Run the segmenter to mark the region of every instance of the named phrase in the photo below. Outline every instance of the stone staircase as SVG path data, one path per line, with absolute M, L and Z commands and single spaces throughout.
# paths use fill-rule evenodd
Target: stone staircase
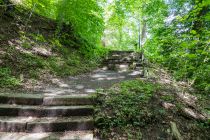
M 131 51 L 111 51 L 109 55 L 107 57 L 103 63 L 109 70 L 116 70 L 120 72 L 122 72 L 132 70 L 141 70 L 142 63 L 141 62 L 141 55 L 142 54 Z
M 67 139 L 72 138 L 72 140 L 76 139 L 81 140 L 92 140 L 93 136 L 91 133 L 94 127 L 93 118 L 92 119 L 93 111 L 93 100 L 90 95 L 84 96 L 60 95 L 62 96 L 46 96 L 42 94 L 21 94 L 19 93 L 13 94 L 0 94 L 0 140 L 25 140 L 29 139 L 30 140 L 51 139 L 55 140 L 60 139 L 66 135 L 68 135 Z M 75 135 L 74 131 L 80 131 L 83 133 L 87 130 L 89 137 L 82 138 L 81 135 Z M 31 133 L 35 133 L 38 135 L 44 135 L 40 139 Z M 53 134 L 53 132 L 60 133 L 66 132 L 64 134 Z M 11 137 L 8 136 L 11 135 Z M 22 135 L 22 137 L 19 136 Z
M 89 74 L 80 77 L 80 76 L 67 80 L 72 82 L 68 83 L 68 88 L 59 88 L 59 93 L 53 89 L 52 93 L 0 93 L 0 140 L 93 140 L 93 131 L 94 127 L 93 114 L 94 110 L 93 105 L 93 98 L 90 93 L 85 93 L 85 91 L 91 91 L 103 87 L 108 88 L 113 84 L 126 79 L 132 79 L 137 77 L 140 75 L 141 67 L 141 54 L 130 51 L 112 51 L 104 62 L 108 70 L 101 69 L 89 75 Z M 75 91 L 75 93 L 71 93 L 70 91 Z M 61 95 L 61 91 L 65 91 Z M 66 90 L 68 91 L 66 94 Z

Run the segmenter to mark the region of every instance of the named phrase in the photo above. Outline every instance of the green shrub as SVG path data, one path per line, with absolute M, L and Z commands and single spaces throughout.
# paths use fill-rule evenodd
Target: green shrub
M 71 28 L 75 31 L 72 33 L 74 37 L 79 38 L 80 42 L 82 40 L 87 40 L 88 43 L 93 45 L 90 46 L 96 46 L 100 40 L 103 32 L 104 27 L 104 23 L 102 15 L 102 9 L 98 2 L 90 0 L 63 0 L 59 1 L 45 0 L 22 0 L 22 6 L 30 10 L 32 10 L 41 15 L 47 18 L 53 19 L 57 21 L 58 28 L 59 32 L 62 32 L 66 29 L 63 29 L 63 24 L 71 26 L 67 28 Z M 68 38 L 64 37 L 65 38 L 62 43 L 66 44 L 71 45 L 73 40 L 70 39 L 72 38 L 68 33 Z M 43 39 L 39 37 L 38 37 L 38 39 Z
M 20 85 L 20 80 L 13 76 L 12 75 L 11 71 L 10 69 L 5 67 L 6 68 L 0 68 L 0 88 L 6 88 L 10 87 L 8 88 L 18 86 Z

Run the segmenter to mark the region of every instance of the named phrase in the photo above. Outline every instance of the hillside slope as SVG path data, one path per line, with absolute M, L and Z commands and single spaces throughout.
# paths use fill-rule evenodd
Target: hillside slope
M 58 26 L 61 28 L 57 28 L 58 24 L 57 22 L 35 14 L 30 11 L 18 8 L 14 11 L 8 14 L 1 10 L 0 21 L 0 87 L 2 90 L 9 89 L 22 89 L 33 90 L 42 86 L 46 83 L 53 83 L 53 77 L 60 76 L 76 75 L 77 74 L 90 71 L 97 66 L 101 56 L 107 52 L 101 48 L 89 48 L 82 46 L 79 39 L 74 37 L 73 31 L 70 25 L 69 26 L 62 24 Z

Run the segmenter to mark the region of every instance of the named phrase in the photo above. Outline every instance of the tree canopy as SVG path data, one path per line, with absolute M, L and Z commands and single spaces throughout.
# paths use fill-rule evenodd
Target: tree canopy
M 210 22 L 210 2 L 203 0 L 132 0 L 112 0 L 114 1 L 109 1 L 110 3 L 106 5 L 107 17 L 104 39 L 106 41 L 107 39 L 107 46 L 111 46 L 113 45 L 121 49 L 136 49 L 136 46 L 145 48 L 143 49 L 148 59 L 162 64 L 168 68 L 174 75 L 176 79 L 188 80 L 197 87 L 204 90 L 209 91 L 209 71 L 210 67 L 209 62 L 210 54 L 209 56 Z
M 31 9 L 40 14 L 49 18 L 51 18 L 57 20 L 59 25 L 64 24 L 62 23 L 69 25 L 74 31 L 76 37 L 81 38 L 87 43 L 94 45 L 100 41 L 104 27 L 104 22 L 102 16 L 102 9 L 96 1 L 92 0 L 43 0 L 23 0 L 22 3 L 25 7 Z

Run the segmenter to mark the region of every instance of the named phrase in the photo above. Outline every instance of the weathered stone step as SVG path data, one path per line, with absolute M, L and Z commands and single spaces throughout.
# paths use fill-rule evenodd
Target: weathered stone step
M 107 59 L 114 60 L 122 59 L 131 60 L 137 60 L 141 57 L 140 56 L 139 54 L 127 54 L 129 55 L 123 54 L 125 55 L 111 55 L 107 57 Z
M 106 67 L 110 70 L 115 70 L 120 72 L 124 72 L 132 70 L 136 70 L 140 68 L 137 68 L 142 66 L 141 61 L 141 53 L 139 53 L 132 51 L 111 51 L 109 55 L 105 61 L 104 59 L 103 65 L 108 66 Z
M 16 133 L 0 132 L 0 140 L 94 140 L 93 136 L 93 132 L 91 131 L 66 131 L 68 132 L 60 133 L 28 133 Z
M 85 116 L 92 115 L 93 113 L 93 106 L 85 105 L 87 106 L 33 106 L 19 105 L 15 105 L 1 104 L 0 107 L 0 116 L 25 116 L 42 117 L 53 117 L 70 116 Z
M 109 52 L 116 53 L 131 53 L 135 51 L 132 50 L 113 50 Z
M 141 64 L 142 65 L 140 62 L 136 61 L 131 61 L 117 60 L 108 60 L 107 62 L 107 60 L 103 62 L 104 65 L 113 64 L 131 64 L 129 65 L 136 64 Z
M 110 51 L 110 55 L 119 54 L 127 54 L 136 53 L 133 51 Z
M 3 104 L 21 104 L 36 105 L 41 105 L 43 101 L 42 95 L 40 94 L 24 94 L 16 93 L 18 94 L 8 93 L 0 93 L 0 103 Z
M 125 63 L 129 63 L 136 62 L 139 60 L 131 59 L 107 59 L 103 62 L 108 63 L 123 63 L 124 62 Z
M 0 117 L 0 131 L 3 132 L 25 132 L 29 133 L 48 132 L 61 132 L 70 131 L 89 130 L 93 130 L 93 118 L 91 117 L 85 117 L 81 116 L 77 117 L 46 117 L 42 118 L 28 117 L 11 117 L 5 116 L 7 117 Z
M 92 105 L 94 102 L 94 100 L 92 96 L 62 96 L 52 97 L 48 96 L 50 97 L 44 97 L 43 100 L 43 105 L 53 106 L 54 105 L 66 105 L 64 106 L 69 105 Z
M 73 96 L 69 95 L 55 96 L 45 96 L 41 94 L 29 94 L 13 93 L 15 94 L 9 93 L 0 93 L 0 104 L 11 104 L 28 105 L 41 105 L 52 106 L 56 105 L 58 106 L 63 105 L 61 106 L 74 105 L 92 105 L 93 103 L 93 98 L 91 95 L 85 96 Z
M 134 70 L 141 69 L 139 68 L 143 65 L 140 63 L 136 63 L 130 64 L 126 63 L 122 63 L 120 64 L 107 64 L 108 69 L 111 70 L 124 70 L 128 71 L 130 70 Z
M 108 58 L 120 58 L 118 57 L 123 58 L 124 57 L 137 58 L 141 57 L 141 53 L 137 52 L 129 51 L 113 51 L 109 52 Z
M 136 56 L 141 56 L 141 53 L 137 52 L 109 52 L 109 56 L 133 56 L 131 57 Z

